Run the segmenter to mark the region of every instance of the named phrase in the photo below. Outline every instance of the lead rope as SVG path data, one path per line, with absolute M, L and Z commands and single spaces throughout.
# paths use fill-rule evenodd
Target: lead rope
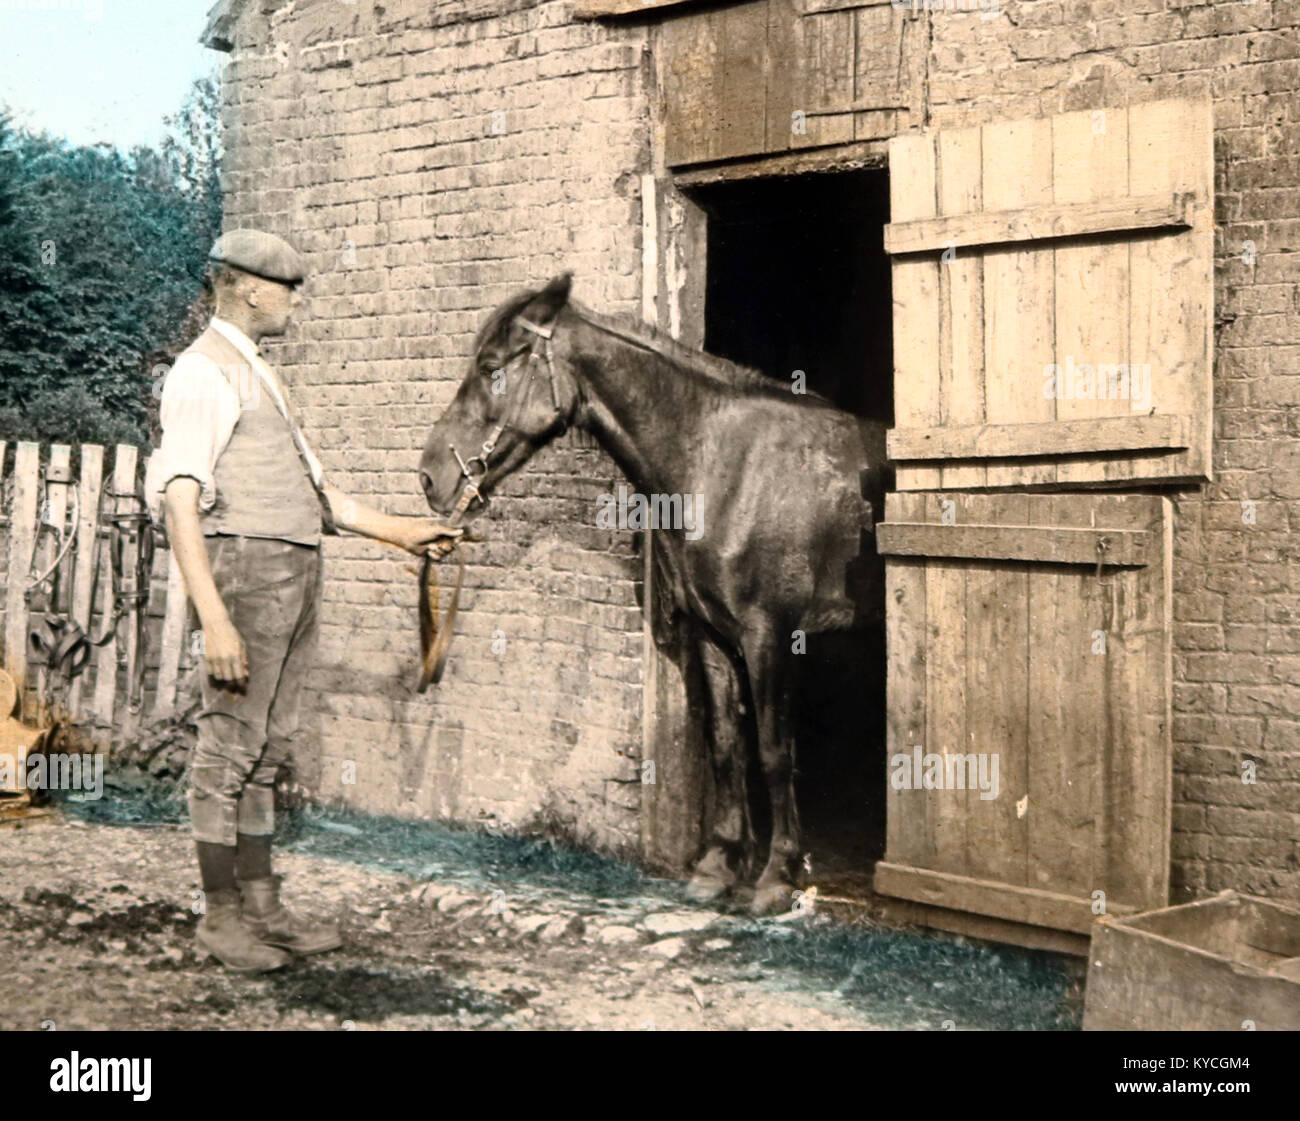
M 464 559 L 458 557 L 457 579 L 446 614 L 440 618 L 440 589 L 437 579 L 435 558 L 426 551 L 419 576 L 419 615 L 422 653 L 417 692 L 423 695 L 431 685 L 441 682 L 454 633 L 454 624 L 458 613 L 465 569 Z M 480 455 L 464 460 L 453 445 L 451 450 L 459 465 L 465 484 L 447 524 L 454 529 L 474 502 L 484 500 L 469 467 L 476 459 L 487 473 L 487 461 L 500 437 L 512 424 L 528 399 L 528 388 L 521 396 L 512 399 L 506 417 L 498 424 L 480 450 Z M 519 316 L 515 322 L 545 341 L 544 356 L 550 381 L 552 401 L 558 413 L 562 413 L 550 344 L 554 328 L 540 326 Z M 539 357 L 534 346 L 530 358 L 530 363 Z M 448 554 L 458 552 L 459 542 Z
M 465 569 L 464 559 L 458 555 L 457 578 L 446 615 L 440 618 L 440 590 L 437 578 L 437 561 L 431 553 L 425 552 L 419 580 L 420 594 L 419 612 L 422 654 L 417 693 L 424 694 L 431 684 L 441 683 L 454 633 L 454 624 L 458 613 Z M 455 528 L 470 506 L 480 496 L 476 486 L 470 483 L 464 490 L 448 522 L 449 527 Z M 450 552 L 458 552 L 458 544 Z

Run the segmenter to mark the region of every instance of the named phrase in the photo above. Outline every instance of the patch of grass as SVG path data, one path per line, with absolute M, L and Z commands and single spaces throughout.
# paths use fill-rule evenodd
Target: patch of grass
M 319 808 L 296 804 L 277 813 L 276 847 L 361 865 L 380 867 L 416 878 L 438 876 L 492 882 L 530 883 L 603 896 L 618 896 L 644 891 L 653 883 L 636 865 L 569 846 L 548 837 L 494 833 L 454 823 L 404 820 L 336 807 Z M 184 792 L 180 785 L 158 782 L 129 767 L 106 776 L 106 795 L 98 801 L 62 801 L 63 812 L 91 823 L 114 825 L 178 824 L 189 820 Z
M 375 865 L 416 878 L 436 876 L 552 886 L 599 896 L 619 896 L 646 890 L 650 882 L 635 864 L 571 848 L 544 837 L 498 834 L 442 822 L 419 822 L 372 815 L 339 808 L 304 811 L 300 835 L 289 847 L 294 851 L 365 865 Z
M 81 801 L 70 798 L 60 791 L 52 793 L 65 815 L 97 824 L 120 825 L 178 824 L 188 820 L 188 811 L 183 786 L 158 782 L 132 766 L 106 770 L 104 796 L 96 800 Z
M 781 926 L 756 923 L 734 935 L 730 953 L 773 969 L 789 969 L 807 977 L 814 988 L 838 991 L 847 1002 L 899 1027 L 916 1026 L 919 1021 L 939 1030 L 949 1020 L 958 1029 L 1009 1030 L 1077 1030 L 1083 1009 L 1071 996 L 1073 975 L 1070 963 L 1055 955 L 1007 947 L 992 948 L 942 935 L 859 926 Z

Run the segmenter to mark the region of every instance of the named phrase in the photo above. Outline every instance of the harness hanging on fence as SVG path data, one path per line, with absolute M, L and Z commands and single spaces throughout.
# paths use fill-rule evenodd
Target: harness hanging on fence
M 138 712 L 143 706 L 148 637 L 147 614 L 156 541 L 154 524 L 145 501 L 134 491 L 125 494 L 109 492 L 112 498 L 132 503 L 136 508 L 125 512 L 116 512 L 108 516 L 112 552 L 111 568 L 116 576 L 114 616 L 116 628 L 128 610 L 134 609 L 135 625 L 135 657 L 131 679 L 128 683 L 128 710 Z M 124 650 L 119 657 L 120 664 L 127 662 Z M 124 591 L 122 586 L 129 573 L 129 585 Z
M 58 573 L 68 556 L 75 553 L 75 535 L 42 520 L 33 549 L 33 571 L 42 533 L 48 526 L 61 537 L 55 561 L 42 573 L 34 573 L 25 594 L 31 615 L 42 614 L 40 620 L 29 623 L 28 658 L 31 665 L 43 666 L 68 685 L 88 666 L 91 650 L 104 647 L 117 637 L 121 622 L 132 606 L 136 607 L 136 649 L 135 672 L 128 691 L 128 705 L 134 712 L 142 706 L 147 637 L 147 612 L 155 546 L 153 525 L 143 501 L 138 494 L 104 491 L 97 517 L 90 600 L 92 613 L 99 600 L 99 586 L 105 546 L 108 550 L 113 609 L 98 638 L 91 637 L 66 611 L 60 610 Z M 105 513 L 104 499 L 133 502 L 140 507 L 136 511 Z M 80 493 L 73 484 L 73 526 L 80 520 Z M 122 590 L 128 563 L 131 567 L 130 589 Z M 119 664 L 125 664 L 125 651 L 119 655 Z M 44 595 L 45 602 L 37 606 L 37 602 Z
M 61 587 L 60 572 L 65 561 L 75 551 L 76 535 L 50 520 L 47 505 L 43 505 L 41 519 L 34 539 L 27 587 L 23 592 L 29 619 L 28 648 L 28 663 L 54 669 L 69 680 L 84 667 L 86 656 L 77 657 L 79 628 L 60 607 L 59 599 Z M 48 529 L 56 535 L 55 558 L 43 572 L 36 571 L 42 536 Z M 74 484 L 72 492 L 73 510 L 71 524 L 75 527 L 80 518 L 80 491 Z M 31 621 L 39 614 L 39 621 Z

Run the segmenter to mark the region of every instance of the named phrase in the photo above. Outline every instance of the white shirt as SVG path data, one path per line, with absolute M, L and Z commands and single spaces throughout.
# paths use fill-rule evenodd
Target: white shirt
M 214 508 L 217 498 L 214 475 L 217 462 L 228 445 L 249 394 L 268 391 L 280 412 L 288 419 L 287 401 L 282 386 L 252 340 L 233 324 L 214 316 L 210 326 L 228 340 L 248 362 L 253 375 L 248 384 L 233 385 L 219 364 L 198 352 L 183 353 L 166 376 L 160 403 L 160 418 L 163 430 L 161 445 L 150 461 L 146 489 L 153 517 L 160 520 L 164 493 L 172 478 L 190 477 L 200 483 L 199 510 L 205 513 Z M 290 421 L 317 489 L 326 485 L 321 465 L 295 424 Z

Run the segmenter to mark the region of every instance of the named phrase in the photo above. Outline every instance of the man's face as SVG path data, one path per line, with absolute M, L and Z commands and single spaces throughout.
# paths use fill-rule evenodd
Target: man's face
M 251 286 L 250 294 L 255 298 L 259 323 L 263 334 L 272 336 L 284 334 L 294 312 L 302 301 L 301 286 L 282 283 L 260 277 L 250 276 L 248 280 Z

